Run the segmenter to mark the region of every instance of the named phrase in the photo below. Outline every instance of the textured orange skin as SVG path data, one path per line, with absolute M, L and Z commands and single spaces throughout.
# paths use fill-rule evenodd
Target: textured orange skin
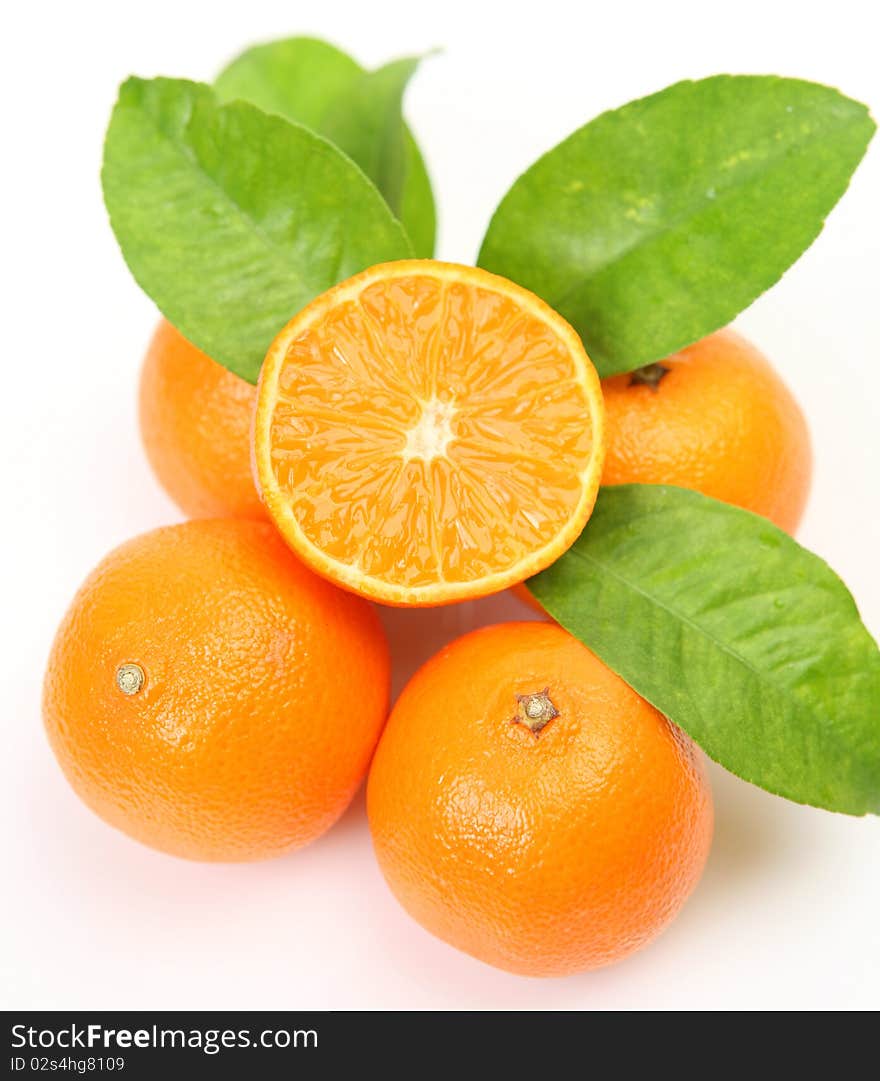
M 267 517 L 253 481 L 250 459 L 250 428 L 256 400 L 256 389 L 189 343 L 171 324 L 162 319 L 156 329 L 144 360 L 140 384 L 140 428 L 146 453 L 160 484 L 188 517 Z
M 716 332 L 661 362 L 670 369 L 655 389 L 645 385 L 631 385 L 629 373 L 602 380 L 606 409 L 606 456 L 602 484 L 659 483 L 687 487 L 765 516 L 791 534 L 800 522 L 810 488 L 812 460 L 808 428 L 796 401 L 762 354 L 738 334 L 728 329 Z
M 193 521 L 147 533 L 124 544 L 105 558 L 80 588 L 56 635 L 44 683 L 44 719 L 50 743 L 70 783 L 88 806 L 109 823 L 147 845 L 178 856 L 201 860 L 244 861 L 275 856 L 311 842 L 340 817 L 362 780 L 388 711 L 390 664 L 385 637 L 372 606 L 313 575 L 294 558 L 270 524 L 228 519 Z M 117 667 L 133 661 L 147 675 L 143 690 L 127 698 L 115 684 Z
M 711 796 L 700 755 L 688 739 L 570 635 L 551 622 L 502 624 L 472 632 L 443 649 L 416 674 L 395 706 L 374 758 L 368 782 L 368 814 L 379 864 L 395 896 L 414 918 L 442 940 L 499 968 L 530 976 L 558 976 L 615 962 L 648 942 L 673 918 L 699 880 L 710 846 L 713 820 Z M 512 723 L 519 695 L 545 690 L 560 714 L 536 735 L 522 723 Z

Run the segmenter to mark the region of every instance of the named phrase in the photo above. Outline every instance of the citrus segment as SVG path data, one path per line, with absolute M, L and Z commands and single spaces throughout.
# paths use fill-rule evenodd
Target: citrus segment
M 266 357 L 259 385 L 254 456 L 262 497 L 288 543 L 316 571 L 361 594 L 392 604 L 438 604 L 498 591 L 551 563 L 577 538 L 594 504 L 604 453 L 600 381 L 573 329 L 538 298 L 504 279 L 473 268 L 424 260 L 379 265 L 329 291 L 301 312 L 278 336 Z

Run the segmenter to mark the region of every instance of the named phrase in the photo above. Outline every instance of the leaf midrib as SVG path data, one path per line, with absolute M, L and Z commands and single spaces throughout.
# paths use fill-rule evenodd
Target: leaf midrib
M 284 259 L 284 248 L 271 238 L 260 226 L 254 218 L 202 165 L 195 151 L 182 137 L 176 139 L 163 129 L 157 118 L 139 102 L 137 111 L 162 141 L 168 145 L 183 159 L 192 166 L 194 171 L 207 186 L 219 194 L 245 224 L 249 230 L 272 255 L 274 262 L 282 263 L 285 274 L 291 281 L 296 283 L 300 291 L 308 291 L 305 280 L 292 265 L 292 261 Z M 185 129 L 188 133 L 194 118 L 193 100 L 189 101 L 189 112 L 185 121 Z M 216 107 L 218 113 L 226 111 L 230 106 L 220 104 Z M 290 125 L 290 122 L 279 117 L 273 117 Z
M 593 555 L 575 546 L 568 552 L 580 559 L 599 567 L 602 571 L 651 604 L 659 608 L 670 617 L 680 622 L 717 647 L 724 653 L 747 669 L 761 684 L 770 686 L 779 698 L 791 693 L 791 688 L 780 684 L 766 673 L 757 668 L 751 661 L 722 640 L 718 639 L 691 617 L 677 611 L 662 600 L 641 588 Z M 790 713 L 787 703 L 783 703 L 783 708 Z M 809 710 L 814 715 L 816 711 Z
M 677 229 L 707 207 L 705 194 L 702 199 L 698 196 L 679 214 L 672 220 L 658 226 L 650 226 L 636 238 L 618 248 L 613 255 L 591 270 L 581 282 L 574 284 L 557 299 L 547 299 L 554 307 L 561 308 L 567 305 L 568 301 L 582 291 L 586 282 L 623 260 L 632 252 Z M 750 184 L 756 176 L 775 171 L 793 151 L 801 152 L 828 137 L 827 127 L 812 130 L 808 136 L 784 144 L 777 154 L 772 147 L 768 156 L 762 158 L 760 164 L 746 171 L 729 171 L 730 181 L 717 181 L 715 185 L 716 197 L 711 200 L 712 208 L 719 206 L 736 191 Z M 856 125 L 861 118 L 854 116 L 842 125 L 834 125 L 833 131 L 840 132 Z

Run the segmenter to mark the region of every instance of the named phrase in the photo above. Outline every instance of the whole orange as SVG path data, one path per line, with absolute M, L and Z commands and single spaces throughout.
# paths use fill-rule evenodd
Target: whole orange
M 257 389 L 225 368 L 188 342 L 171 324 L 162 319 L 154 333 L 143 364 L 140 385 L 140 426 L 145 450 L 157 478 L 176 504 L 190 517 L 266 517 L 252 478 L 250 455 L 250 431 Z
M 443 940 L 496 967 L 531 976 L 562 975 L 614 962 L 648 942 L 673 918 L 698 881 L 710 847 L 713 817 L 711 797 L 700 754 L 687 738 L 566 631 L 551 622 L 502 624 L 474 631 L 446 647 L 419 670 L 400 696 L 376 751 L 368 782 L 368 814 L 379 864 L 395 896 L 415 919 Z
M 388 711 L 389 659 L 385 637 L 372 606 L 318 578 L 300 564 L 268 523 L 227 519 L 194 521 L 149 532 L 122 545 L 105 558 L 80 588 L 55 637 L 44 684 L 44 720 L 52 747 L 72 786 L 94 812 L 135 839 L 174 855 L 203 860 L 252 860 L 278 855 L 314 840 L 339 818 L 361 782 Z
M 794 532 L 800 521 L 809 491 L 812 468 L 810 442 L 806 422 L 794 398 L 763 355 L 738 334 L 728 329 L 716 332 L 655 365 L 601 381 L 606 407 L 606 456 L 602 484 L 661 483 L 687 487 L 766 516 L 785 531 Z

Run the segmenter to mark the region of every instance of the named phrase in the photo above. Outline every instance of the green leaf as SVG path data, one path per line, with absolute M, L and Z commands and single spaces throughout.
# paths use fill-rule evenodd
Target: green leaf
M 264 111 L 278 115 L 321 133 L 321 126 L 328 109 L 363 73 L 361 66 L 343 51 L 321 40 L 305 37 L 295 37 L 249 48 L 229 64 L 215 80 L 214 87 L 219 98 L 225 102 L 236 100 L 248 101 Z
M 352 158 L 376 184 L 395 214 L 399 214 L 406 168 L 406 147 L 402 105 L 405 88 L 418 66 L 420 58 L 414 57 L 394 61 L 373 72 L 364 73 L 335 101 L 325 117 L 323 133 Z
M 588 527 L 567 554 L 527 584 L 539 601 L 555 618 L 728 770 L 770 791 L 796 801 L 851 814 L 880 813 L 880 652 L 862 623 L 850 593 L 829 567 L 763 518 L 684 489 L 649 484 L 603 488 Z
M 240 102 L 220 106 L 209 86 L 185 81 L 129 79 L 122 87 L 107 131 L 102 178 L 105 200 L 113 228 L 133 276 L 180 332 L 209 355 L 245 379 L 255 381 L 268 346 L 283 325 L 309 301 L 334 284 L 377 262 L 411 257 L 412 251 L 405 233 L 373 185 L 353 163 L 333 145 L 304 128 Z
M 771 76 L 718 76 L 698 81 L 686 81 L 597 117 L 542 157 L 514 183 L 492 218 L 479 258 L 480 265 L 519 282 L 547 300 L 576 327 L 602 376 L 628 371 L 661 358 L 724 325 L 777 280 L 819 234 L 825 218 L 844 191 L 876 127 L 864 106 L 832 89 L 808 82 Z
M 436 212 L 430 180 L 418 145 L 402 119 L 401 105 L 406 83 L 417 65 L 418 60 L 398 60 L 374 72 L 367 72 L 351 57 L 326 42 L 311 38 L 296 37 L 250 48 L 229 64 L 214 83 L 221 100 L 246 100 L 264 110 L 301 124 L 334 141 L 359 164 L 379 188 L 407 230 L 417 256 L 428 258 L 433 255 L 436 229 Z
M 419 147 L 410 131 L 405 128 L 406 172 L 403 187 L 399 216 L 410 238 L 416 256 L 420 258 L 432 258 L 435 251 L 437 221 L 434 197 L 430 177 Z

